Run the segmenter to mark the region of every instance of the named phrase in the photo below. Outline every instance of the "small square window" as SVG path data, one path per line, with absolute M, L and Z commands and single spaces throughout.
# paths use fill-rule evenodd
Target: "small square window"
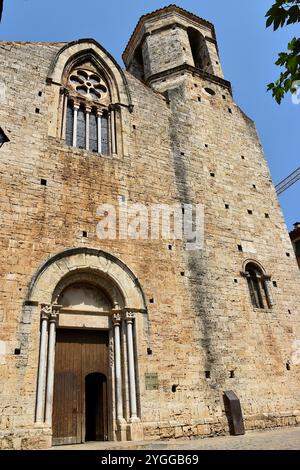
M 41 179 L 40 182 L 41 185 L 46 186 L 47 186 L 47 180 L 45 179 Z
M 275 281 L 273 281 L 273 286 L 276 287 L 277 287 L 277 282 Z
M 87 238 L 88 236 L 88 235 L 87 231 L 82 231 L 82 236 L 83 238 Z
M 149 301 L 149 303 L 154 304 L 154 299 L 152 297 Z
M 225 204 L 225 208 L 228 209 L 230 208 L 229 204 Z
M 215 173 L 211 172 L 210 175 L 211 177 L 215 177 Z
M 242 245 L 238 245 L 238 251 L 243 252 L 243 250 Z
M 248 210 L 248 214 L 251 215 L 253 214 L 253 211 L 252 210 Z
M 40 97 L 42 96 L 42 92 L 40 90 L 38 93 L 39 98 Z
M 40 109 L 39 108 L 35 108 L 35 113 L 38 114 L 40 113 Z
M 252 185 L 253 189 L 256 189 L 256 185 L 254 184 Z
M 198 102 L 201 102 L 201 97 L 198 97 Z
M 265 218 L 269 219 L 270 217 L 268 213 L 265 213 Z
M 245 158 L 242 154 L 241 159 L 244 160 L 245 160 Z
M 231 108 L 228 108 L 228 111 L 231 115 L 232 113 L 232 112 Z

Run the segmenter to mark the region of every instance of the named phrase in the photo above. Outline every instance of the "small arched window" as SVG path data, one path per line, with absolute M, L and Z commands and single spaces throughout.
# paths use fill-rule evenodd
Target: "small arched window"
M 63 90 L 65 95 L 63 116 L 62 137 L 68 145 L 103 155 L 109 155 L 117 153 L 116 128 L 116 112 L 111 103 L 109 88 L 103 77 L 98 73 L 92 68 L 85 67 L 85 68 L 80 67 L 72 70 L 67 79 L 66 87 Z
M 247 279 L 250 296 L 252 302 L 253 308 L 263 309 L 267 309 L 271 308 L 271 299 L 267 284 L 269 277 L 265 275 L 263 271 L 257 264 L 253 263 L 247 263 L 244 274 Z

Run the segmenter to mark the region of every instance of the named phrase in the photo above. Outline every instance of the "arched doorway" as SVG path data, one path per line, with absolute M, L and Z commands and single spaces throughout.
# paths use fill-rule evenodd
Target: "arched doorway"
M 138 363 L 138 333 L 143 336 L 148 324 L 147 311 L 144 293 L 136 276 L 123 262 L 109 253 L 89 248 L 74 248 L 57 254 L 43 263 L 32 278 L 28 289 L 26 315 L 30 314 L 32 318 L 39 319 L 40 330 L 35 413 L 35 422 L 52 434 L 54 445 L 82 442 L 86 440 L 85 381 L 87 376 L 94 373 L 106 376 L 106 391 L 108 440 L 141 440 L 143 436 L 140 418 L 140 405 Z M 144 322 L 145 329 L 141 328 L 140 322 Z M 102 438 L 106 438 L 104 432 Z
M 112 307 L 112 303 L 106 292 L 98 286 L 85 282 L 82 275 L 82 281 L 72 282 L 63 289 L 58 298 L 61 308 L 60 314 L 65 318 L 64 325 L 70 325 L 70 327 L 58 327 L 56 333 L 54 384 L 52 425 L 54 445 L 71 444 L 89 441 L 108 440 L 108 418 L 110 406 L 108 399 L 109 356 L 108 352 L 109 340 L 109 332 L 103 323 L 103 329 L 99 329 L 102 320 L 106 321 L 108 314 Z

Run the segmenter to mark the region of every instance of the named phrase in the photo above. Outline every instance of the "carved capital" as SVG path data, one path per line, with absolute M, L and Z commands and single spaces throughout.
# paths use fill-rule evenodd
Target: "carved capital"
M 49 318 L 49 323 L 56 323 L 56 324 L 58 323 L 59 315 L 58 313 L 54 312 L 52 312 Z
M 114 111 L 117 109 L 116 104 L 110 104 L 108 108 L 109 112 Z
M 57 315 L 59 314 L 62 307 L 62 305 L 54 304 L 52 306 L 52 313 L 53 315 Z
M 69 96 L 69 90 L 65 87 L 61 87 L 60 89 L 60 93 L 65 96 Z
M 45 304 L 41 304 L 41 320 L 49 320 L 49 322 L 57 322 L 58 320 L 59 313 L 61 308 L 61 305 Z
M 242 271 L 240 272 L 241 276 L 242 276 L 246 278 L 249 278 L 250 276 L 251 275 L 247 272 Z
M 120 326 L 122 319 L 121 315 L 118 311 L 118 313 L 114 313 L 112 317 L 113 325 L 116 326 Z
M 133 323 L 133 322 L 135 318 L 135 312 L 134 312 L 129 311 L 125 312 L 125 319 L 126 323 Z
M 52 305 L 50 304 L 41 304 L 41 320 L 48 320 L 50 315 L 51 315 L 52 311 Z

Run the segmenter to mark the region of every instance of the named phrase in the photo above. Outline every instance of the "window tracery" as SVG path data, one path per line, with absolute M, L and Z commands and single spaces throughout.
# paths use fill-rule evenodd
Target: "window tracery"
M 71 71 L 68 77 L 66 85 L 63 89 L 64 101 L 62 136 L 67 145 L 108 156 L 117 153 L 116 129 L 116 109 L 111 103 L 109 87 L 104 78 L 92 67 L 77 67 Z

